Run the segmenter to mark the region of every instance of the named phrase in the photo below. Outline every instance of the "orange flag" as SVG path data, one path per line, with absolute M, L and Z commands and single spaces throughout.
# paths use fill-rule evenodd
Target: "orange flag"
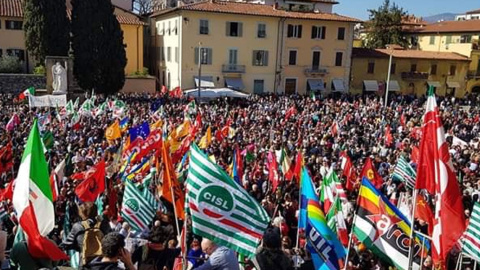
M 162 156 L 164 167 L 163 179 L 162 192 L 162 196 L 171 203 L 175 204 L 176 212 L 176 217 L 181 219 L 185 219 L 184 204 L 184 195 L 180 187 L 177 179 L 176 174 L 171 161 L 170 155 L 167 150 L 167 146 L 165 144 L 162 148 Z
M 113 140 L 117 139 L 121 137 L 121 132 L 118 120 L 115 121 L 115 122 L 106 129 L 105 135 L 107 140 Z

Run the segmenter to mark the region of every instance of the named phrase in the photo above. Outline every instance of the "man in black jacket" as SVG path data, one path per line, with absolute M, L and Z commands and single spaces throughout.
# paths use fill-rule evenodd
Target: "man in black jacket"
M 121 234 L 113 232 L 106 235 L 102 240 L 102 250 L 103 256 L 95 259 L 81 269 L 88 270 L 116 270 L 125 269 L 119 267 L 118 264 L 119 261 L 123 262 L 126 270 L 136 270 L 135 266 L 133 265 L 130 253 L 125 249 L 125 238 Z

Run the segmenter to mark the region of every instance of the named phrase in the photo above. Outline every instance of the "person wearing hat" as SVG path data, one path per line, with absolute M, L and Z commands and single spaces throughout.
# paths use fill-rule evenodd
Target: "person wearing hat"
M 265 232 L 263 237 L 262 244 L 262 249 L 256 255 L 252 261 L 253 266 L 258 270 L 267 270 L 271 269 L 282 270 L 294 270 L 292 259 L 291 261 L 281 248 L 281 241 L 280 232 L 278 228 L 268 228 Z

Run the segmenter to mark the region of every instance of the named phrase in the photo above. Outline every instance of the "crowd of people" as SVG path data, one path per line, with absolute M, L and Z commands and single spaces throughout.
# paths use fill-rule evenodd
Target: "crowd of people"
M 366 158 L 370 157 L 383 180 L 382 192 L 392 200 L 411 192 L 404 183 L 392 178 L 394 167 L 400 155 L 410 161 L 413 148 L 418 147 L 420 140 L 418 133 L 424 111 L 425 97 L 393 96 L 386 107 L 379 96 L 353 96 L 347 95 L 325 98 L 314 98 L 305 96 L 253 95 L 245 99 L 220 98 L 196 104 L 196 110 L 203 124 L 194 141 L 198 143 L 210 126 L 212 134 L 228 124 L 233 132 L 221 139 L 214 136 L 205 151 L 222 168 L 229 170 L 236 149 L 248 150 L 248 159 L 244 153 L 242 185 L 265 209 L 272 218 L 272 228 L 267 229 L 256 257 L 239 263 L 234 252 L 207 239 L 203 239 L 187 230 L 187 258 L 191 267 L 198 269 L 314 269 L 312 261 L 305 247 L 305 237 L 297 237 L 299 201 L 298 181 L 286 181 L 279 171 L 280 183 L 275 191 L 269 181 L 267 164 L 268 152 L 283 151 L 293 159 L 301 151 L 305 164 L 317 188 L 332 169 L 341 177 L 340 152 L 347 151 L 357 172 L 361 171 Z M 0 237 L 0 257 L 4 269 L 51 269 L 58 265 L 70 265 L 71 262 L 53 262 L 29 256 L 25 244 L 15 241 L 18 224 L 8 193 L 9 183 L 15 179 L 27 138 L 34 119 L 42 117 L 42 130 L 52 132 L 54 140 L 53 147 L 45 153 L 51 171 L 63 160 L 67 160 L 64 178 L 59 180 L 59 194 L 55 202 L 55 229 L 49 237 L 73 258 L 77 251 L 79 267 L 90 269 L 119 269 L 119 264 L 125 269 L 173 269 L 181 254 L 182 241 L 179 237 L 172 205 L 159 194 L 163 170 L 156 171 L 156 180 L 148 187 L 161 204 L 147 231 L 137 232 L 119 215 L 124 189 L 118 170 L 107 174 L 106 185 L 109 189 L 99 201 L 82 203 L 76 198 L 75 187 L 80 181 L 72 179 L 73 174 L 87 170 L 104 159 L 109 166 L 114 162 L 117 153 L 127 141 L 128 133 L 113 141 L 106 141 L 105 131 L 115 120 L 112 111 L 96 116 L 82 116 L 79 127 L 73 128 L 70 118 L 59 114 L 59 108 L 29 108 L 28 103 L 14 101 L 14 95 L 2 94 L 0 100 L 0 150 L 11 143 L 13 150 L 13 167 L 1 175 L 2 204 L 6 213 L 1 222 L 6 237 Z M 480 97 L 471 95 L 463 99 L 437 98 L 449 144 L 453 163 L 462 191 L 466 218 L 480 195 L 480 143 Z M 128 117 L 130 127 L 147 121 L 152 125 L 156 120 L 152 115 L 162 107 L 160 118 L 167 122 L 165 129 L 170 132 L 183 123 L 187 106 L 191 101 L 187 98 L 174 99 L 157 95 L 135 94 L 119 94 L 113 98 L 124 101 L 127 107 L 121 119 Z M 352 241 L 347 269 L 391 269 L 391 265 L 386 264 L 358 242 Z M 91 228 L 101 236 L 101 253 L 95 258 L 86 258 L 84 237 Z M 341 204 L 349 232 L 353 221 L 357 191 L 347 191 L 348 200 Z M 21 120 L 10 132 L 4 128 L 15 112 Z M 108 198 L 112 191 L 117 194 L 116 211 L 111 211 L 112 206 Z M 393 143 L 385 143 L 385 125 L 390 126 Z M 431 258 L 424 260 L 424 269 L 431 269 Z M 99 95 L 95 102 L 100 105 L 104 99 Z M 464 261 L 466 267 L 471 267 L 471 262 Z

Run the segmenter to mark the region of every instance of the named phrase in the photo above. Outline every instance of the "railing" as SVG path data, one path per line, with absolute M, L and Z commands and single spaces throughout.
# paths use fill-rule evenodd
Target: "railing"
M 245 65 L 238 65 L 232 64 L 228 64 L 226 65 L 222 65 L 222 72 L 227 73 L 245 73 Z
M 470 79 L 476 79 L 480 78 L 480 70 L 476 70 L 478 71 L 468 71 L 467 74 L 467 78 Z
M 417 80 L 427 80 L 429 76 L 429 73 L 425 72 L 403 72 L 401 73 L 401 77 L 402 79 Z
M 328 74 L 328 69 L 323 67 L 313 66 L 309 66 L 305 68 L 304 72 L 308 75 L 323 75 Z

